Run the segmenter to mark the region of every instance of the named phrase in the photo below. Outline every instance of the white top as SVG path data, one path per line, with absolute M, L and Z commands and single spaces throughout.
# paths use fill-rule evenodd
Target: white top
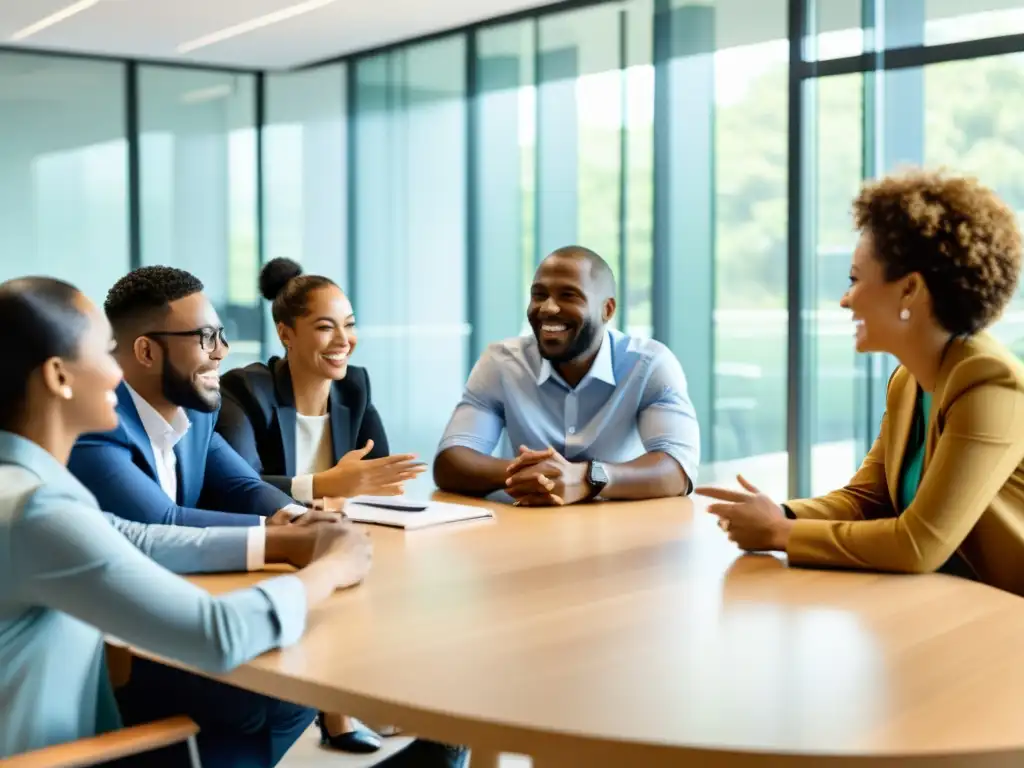
M 174 449 L 190 428 L 190 421 L 182 408 L 178 408 L 170 423 L 133 389 L 125 383 L 151 444 L 155 460 L 159 485 L 172 501 L 177 500 L 177 459 Z M 265 519 L 260 517 L 261 526 L 248 528 L 246 563 L 248 571 L 262 570 L 265 566 L 266 533 L 264 527 Z
M 334 465 L 332 443 L 332 433 L 328 415 L 318 416 L 309 416 L 296 413 L 296 444 L 295 449 L 296 465 L 296 474 L 291 483 L 291 496 L 301 502 L 309 503 L 313 501 L 313 474 L 330 469 Z
M 173 449 L 187 433 L 191 425 L 183 409 L 177 409 L 170 424 L 146 400 L 126 384 L 151 444 L 156 464 L 158 480 L 163 491 L 174 501 L 177 497 L 177 459 Z

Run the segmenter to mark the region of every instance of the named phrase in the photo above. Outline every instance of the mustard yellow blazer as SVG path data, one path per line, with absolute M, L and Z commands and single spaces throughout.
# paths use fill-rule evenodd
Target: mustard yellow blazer
M 897 517 L 900 472 L 916 406 L 917 381 L 901 366 L 890 380 L 880 432 L 862 465 L 846 487 L 819 498 L 786 502 L 796 519 L 786 551 L 791 565 L 827 566 L 916 573 L 936 571 L 957 551 L 981 582 L 1024 596 L 1024 364 L 992 337 L 985 333 L 951 343 L 941 366 L 929 416 L 922 475 L 914 501 Z

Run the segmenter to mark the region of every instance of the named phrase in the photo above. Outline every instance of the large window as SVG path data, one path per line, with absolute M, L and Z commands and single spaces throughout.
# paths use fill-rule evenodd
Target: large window
M 125 97 L 124 68 L 118 64 L 26 54 L 0 53 L 0 281 L 28 273 L 55 276 L 74 283 L 95 301 L 101 303 L 111 285 L 129 269 Z
M 972 2 L 957 0 L 807 0 L 809 34 L 806 52 L 808 60 L 825 60 L 857 55 L 861 53 L 924 45 L 937 45 L 1024 33 L 1024 0 L 979 0 Z M 906 26 L 902 21 L 912 16 L 918 20 L 913 27 Z
M 848 287 L 848 276 L 857 234 L 852 229 L 850 209 L 862 181 L 862 99 L 865 77 L 859 73 L 814 80 L 806 88 L 808 106 L 812 108 L 813 131 L 808 133 L 814 148 L 814 173 L 811 181 L 813 208 L 806 211 L 813 234 L 813 252 L 805 254 L 808 306 L 805 316 L 811 342 L 805 356 L 812 385 L 808 394 L 811 444 L 811 493 L 823 493 L 844 483 L 869 446 L 864 422 L 860 359 L 854 347 L 853 326 L 848 312 L 839 307 L 840 299 Z
M 786 442 L 787 238 L 787 80 L 786 3 L 782 0 L 760 2 L 757 23 L 740 14 L 727 15 L 720 9 L 715 23 L 713 146 L 714 167 L 713 224 L 714 263 L 713 416 L 714 460 L 729 464 L 739 459 L 754 482 L 784 494 L 787 468 Z
M 652 0 L 642 0 L 620 6 L 605 6 L 481 29 L 476 35 L 474 125 L 474 240 L 477 257 L 475 288 L 474 349 L 477 353 L 488 343 L 526 331 L 525 314 L 527 290 L 538 261 L 559 246 L 580 243 L 598 252 L 609 262 L 618 282 L 617 326 L 648 337 L 652 331 L 653 117 Z
M 308 273 L 326 275 L 348 291 L 347 229 L 347 169 L 346 70 L 344 65 L 334 65 L 306 71 L 267 75 L 265 79 L 265 117 L 262 142 L 263 178 L 263 232 L 265 261 L 283 256 L 300 262 Z M 268 346 L 280 352 L 276 333 L 270 326 L 269 306 L 266 313 Z
M 535 171 L 535 112 L 536 108 L 534 22 L 524 21 L 480 30 L 476 36 L 476 56 L 472 64 L 477 93 L 472 106 L 472 144 L 473 192 L 472 249 L 476 260 L 473 281 L 472 354 L 477 357 L 488 344 L 523 333 L 529 281 L 535 268 L 534 219 L 536 202 Z
M 353 229 L 354 304 L 360 333 L 359 362 L 370 369 L 375 400 L 395 451 L 412 451 L 430 460 L 449 416 L 459 398 L 469 368 L 466 266 L 467 166 L 466 37 L 458 35 L 357 61 L 354 107 L 350 128 L 354 133 Z
M 846 275 L 856 235 L 852 230 L 851 203 L 862 179 L 875 177 L 911 164 L 973 174 L 992 187 L 1018 212 L 1024 211 L 1024 133 L 1014 105 L 1024 94 L 1024 53 L 931 64 L 825 76 L 805 82 L 805 119 L 808 124 L 804 184 L 810 188 L 810 204 L 801 211 L 814 245 L 802 254 L 805 284 L 805 364 L 809 377 L 801 415 L 813 446 L 802 492 L 822 493 L 844 482 L 858 465 L 876 434 L 885 405 L 887 381 L 897 361 L 889 356 L 856 354 L 848 314 L 836 305 L 846 286 Z M 868 7 L 876 21 L 862 30 L 855 19 L 846 18 L 849 28 L 843 34 L 839 20 L 849 7 L 828 9 L 827 0 L 816 0 L 820 18 L 832 18 L 809 48 L 825 59 L 827 46 L 859 34 L 866 50 L 953 42 L 1000 34 L 999 23 L 1011 32 L 1024 7 L 1020 2 L 992 2 L 970 7 L 945 2 L 885 2 Z M 1024 354 L 1024 302 L 1019 296 L 992 330 L 1008 347 Z
M 535 119 L 536 169 L 536 227 L 535 256 L 537 260 L 559 247 L 577 242 L 598 252 L 609 263 L 618 281 L 620 306 L 615 324 L 648 336 L 651 332 L 653 119 L 652 2 L 634 2 L 621 6 L 613 4 L 551 15 L 538 21 L 537 90 Z
M 590 8 L 541 18 L 539 24 L 537 123 L 537 171 L 538 260 L 556 248 L 579 242 L 602 254 L 619 278 L 619 198 L 622 174 L 621 131 L 623 120 L 622 79 L 619 42 L 621 18 L 618 5 L 601 5 Z
M 787 228 L 787 4 L 782 0 L 760 3 L 755 14 L 738 13 L 734 5 L 677 0 L 657 3 L 654 21 L 654 276 L 654 335 L 668 344 L 683 364 L 702 429 L 705 479 L 729 481 L 739 467 L 768 492 L 786 493 Z
M 928 165 L 945 165 L 975 175 L 991 186 L 1016 211 L 1019 220 L 1024 218 L 1024 115 L 1018 107 L 1024 97 L 1024 53 L 940 64 L 924 69 L 924 159 Z M 993 330 L 994 334 L 1020 356 L 1024 356 L 1024 288 L 1019 288 L 1017 296 Z
M 924 42 L 930 45 L 1024 33 L 1024 0 L 981 0 L 977 2 L 963 3 L 956 0 L 925 0 L 925 19 Z M 892 4 L 899 0 L 887 0 Z
M 618 224 L 620 325 L 633 335 L 651 336 L 653 324 L 652 290 L 653 282 L 654 155 L 654 69 L 653 64 L 654 0 L 639 0 L 626 5 L 620 15 L 620 56 L 624 67 L 618 83 L 618 95 L 621 100 L 620 165 L 623 175 L 618 201 L 620 205 L 620 220 Z
M 229 365 L 242 365 L 261 357 L 261 316 L 257 286 L 258 254 L 255 103 L 254 76 L 143 65 L 138 71 L 141 260 L 143 264 L 166 264 L 186 269 L 201 278 L 225 325 L 232 347 Z

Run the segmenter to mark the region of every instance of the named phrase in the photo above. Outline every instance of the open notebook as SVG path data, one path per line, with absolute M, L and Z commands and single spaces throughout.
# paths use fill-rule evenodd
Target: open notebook
M 358 496 L 348 500 L 343 508 L 347 517 L 356 522 L 381 525 L 413 530 L 449 523 L 493 517 L 493 513 L 487 508 L 443 502 L 410 500 L 404 497 L 390 497 Z

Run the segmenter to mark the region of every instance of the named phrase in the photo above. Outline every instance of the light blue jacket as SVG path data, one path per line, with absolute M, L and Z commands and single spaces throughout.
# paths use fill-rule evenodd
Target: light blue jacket
M 26 439 L 0 430 L 0 757 L 90 736 L 118 724 L 110 719 L 111 698 L 106 679 L 103 638 L 107 633 L 146 650 L 213 673 L 224 672 L 268 650 L 297 641 L 305 629 L 306 599 L 303 583 L 291 575 L 266 580 L 257 587 L 214 597 L 172 573 L 245 571 L 247 529 L 241 527 L 199 529 L 131 523 L 100 511 L 94 497 L 49 453 Z

